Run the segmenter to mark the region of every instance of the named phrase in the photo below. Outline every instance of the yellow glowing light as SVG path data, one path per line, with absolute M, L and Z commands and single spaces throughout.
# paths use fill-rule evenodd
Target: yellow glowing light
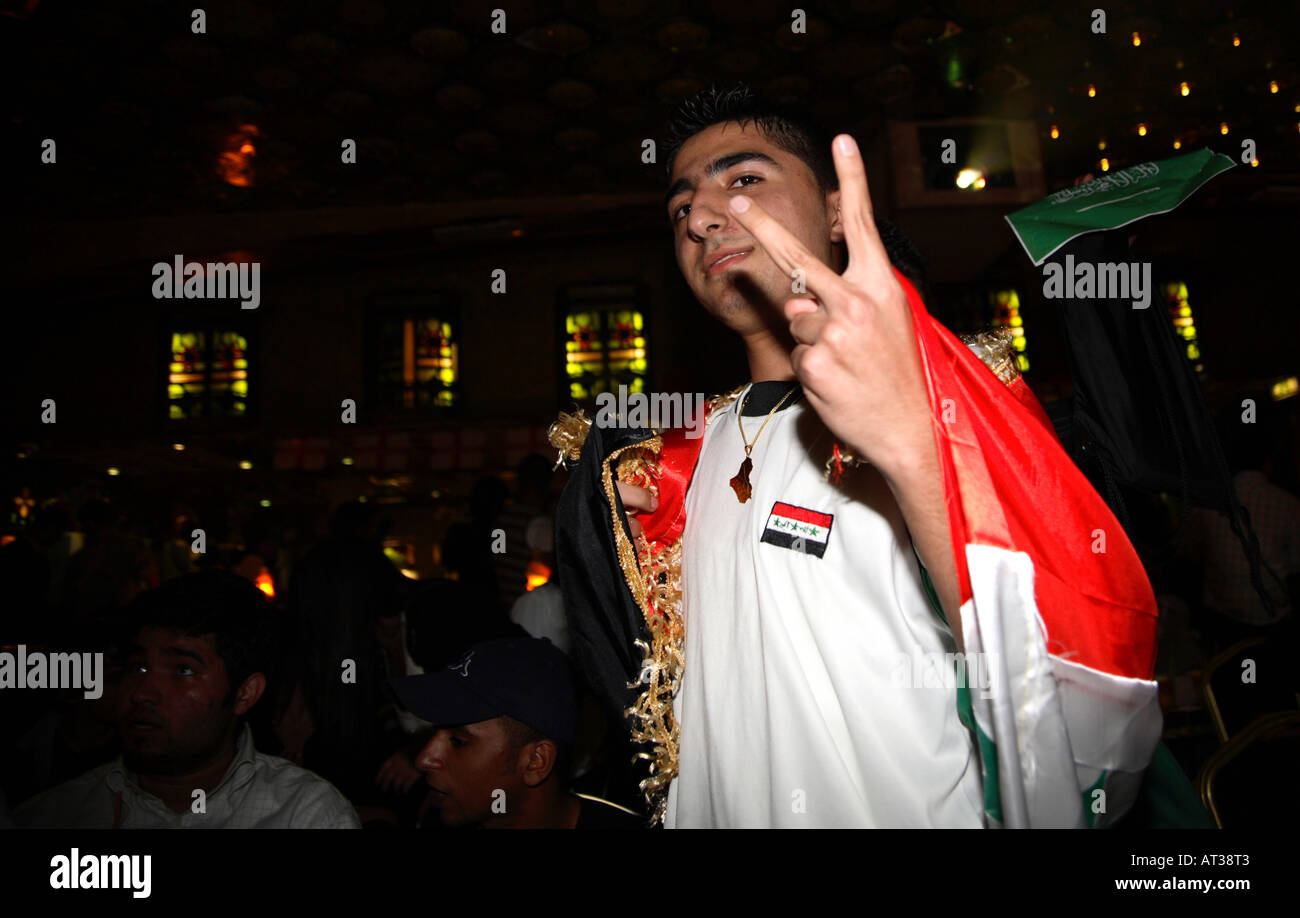
M 183 451 L 185 448 L 185 444 L 177 442 L 172 444 L 173 450 L 178 451 Z
M 974 187 L 977 190 L 984 187 L 984 178 L 982 170 L 971 168 L 965 168 L 960 170 L 956 178 L 956 184 L 958 188 L 965 189 Z
M 1242 44 L 1239 35 L 1234 34 L 1232 42 L 1234 47 L 1238 47 Z
M 106 473 L 110 476 L 113 477 L 120 475 L 120 470 L 116 467 L 110 467 L 106 469 Z
M 1259 160 L 1256 156 L 1256 158 L 1252 159 L 1250 163 L 1251 167 L 1257 167 L 1259 164 Z
M 1137 128 L 1137 132 L 1139 136 L 1146 136 L 1147 132 L 1147 127 L 1144 123 L 1140 123 Z
M 1269 87 L 1270 93 L 1275 94 L 1279 91 L 1279 83 L 1275 80 L 1270 82 Z
M 1180 94 L 1185 97 L 1189 95 L 1190 91 L 1189 83 L 1185 82 L 1181 82 L 1179 88 Z
M 1226 122 L 1222 122 L 1219 127 L 1220 132 L 1223 136 L 1229 133 L 1229 127 Z
M 534 589 L 544 584 L 550 580 L 552 572 L 548 566 L 538 561 L 530 561 L 526 568 L 526 592 Z
M 1134 47 L 1139 47 L 1141 44 L 1141 37 L 1139 32 L 1135 31 L 1132 34 L 1132 43 Z
M 271 505 L 271 501 L 268 499 L 261 499 L 259 502 L 259 506 L 265 508 L 269 508 Z
M 255 581 L 255 586 L 265 594 L 269 598 L 275 598 L 275 591 L 272 578 L 267 568 L 263 567 L 258 574 Z
M 1059 130 L 1057 125 L 1052 125 L 1050 131 L 1050 135 L 1052 139 L 1059 139 Z
M 352 466 L 354 463 L 354 458 L 349 456 L 347 457 L 343 457 L 341 461 L 343 465 L 348 466 Z
M 1098 151 L 1102 151 L 1106 150 L 1107 146 L 1105 139 L 1098 142 Z
M 242 460 L 238 462 L 238 467 L 242 470 L 249 470 L 253 468 L 253 463 L 248 460 Z
M 1097 95 L 1095 85 L 1089 84 L 1087 91 L 1089 98 L 1093 98 Z
M 1173 143 L 1173 149 L 1177 150 L 1181 148 L 1181 141 L 1176 139 Z
M 1294 396 L 1300 392 L 1300 381 L 1295 377 L 1289 377 L 1273 384 L 1272 389 L 1272 397 L 1274 401 L 1279 401 Z
M 1109 160 L 1106 158 L 1102 158 L 1100 161 L 1100 167 L 1103 172 L 1109 171 Z

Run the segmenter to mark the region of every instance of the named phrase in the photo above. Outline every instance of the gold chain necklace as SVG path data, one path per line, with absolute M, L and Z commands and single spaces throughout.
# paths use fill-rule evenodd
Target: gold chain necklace
M 753 467 L 751 455 L 753 449 L 767 424 L 775 413 L 798 388 L 797 384 L 785 394 L 768 413 L 755 436 L 753 444 L 746 438 L 743 426 L 743 412 L 748 402 L 752 389 L 752 384 L 750 390 L 746 395 L 737 413 L 738 425 L 745 448 L 746 457 L 741 464 L 738 474 L 729 481 L 736 494 L 738 501 L 743 504 L 752 496 L 752 488 L 749 477 Z

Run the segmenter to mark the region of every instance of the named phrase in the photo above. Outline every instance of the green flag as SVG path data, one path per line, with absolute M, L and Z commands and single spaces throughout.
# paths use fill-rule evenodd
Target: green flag
M 1007 216 L 1007 220 L 1034 264 L 1038 265 L 1067 242 L 1087 232 L 1114 229 L 1152 215 L 1169 212 L 1178 206 L 1208 180 L 1235 165 L 1230 157 L 1204 149 L 1193 153 L 1159 161 L 1142 163 L 1120 171 L 1106 174 L 1080 186 L 1063 189 L 1032 205 Z

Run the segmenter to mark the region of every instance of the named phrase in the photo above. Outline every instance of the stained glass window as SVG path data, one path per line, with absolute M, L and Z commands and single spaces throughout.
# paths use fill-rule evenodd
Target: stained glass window
M 244 417 L 248 410 L 249 384 L 248 343 L 244 335 L 234 330 L 213 328 L 196 328 L 172 332 L 168 380 L 168 417 L 174 421 L 216 417 Z
M 578 401 L 588 401 L 602 392 L 617 391 L 619 386 L 626 386 L 629 392 L 645 392 L 648 364 L 644 314 L 628 304 L 614 305 L 568 311 L 565 317 L 565 370 L 569 398 Z
M 1188 300 L 1188 292 L 1185 282 L 1172 282 L 1164 285 L 1164 289 L 1166 304 L 1177 335 L 1183 341 L 1186 355 L 1198 374 L 1203 372 L 1194 319 Z
M 382 400 L 389 409 L 413 409 L 451 407 L 456 401 L 458 376 L 458 346 L 454 339 L 452 325 L 440 318 L 431 316 L 416 317 L 406 316 L 386 318 L 381 322 L 379 380 Z
M 1029 369 L 1029 363 L 1026 351 L 1027 340 L 1020 311 L 1020 301 L 1016 289 L 994 291 L 990 295 L 990 300 L 994 313 L 994 326 L 1011 328 L 1013 337 L 1012 342 L 1016 352 L 1016 366 L 1023 373 Z

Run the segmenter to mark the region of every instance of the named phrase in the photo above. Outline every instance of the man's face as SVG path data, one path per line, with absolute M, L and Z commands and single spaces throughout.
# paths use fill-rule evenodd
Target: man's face
M 475 723 L 440 728 L 416 759 L 416 767 L 426 774 L 426 780 L 433 792 L 433 805 L 439 807 L 442 824 L 449 827 L 483 824 L 501 816 L 493 811 L 494 800 L 501 800 L 503 790 L 505 807 L 508 814 L 512 798 L 525 787 L 520 773 L 519 750 L 512 749 L 501 717 Z
M 730 198 L 742 194 L 753 199 L 826 264 L 835 267 L 832 243 L 844 239 L 837 218 L 839 191 L 821 194 L 811 170 L 801 159 L 768 141 L 755 125 L 727 122 L 709 127 L 692 137 L 679 150 L 670 180 L 667 214 L 673 229 L 677 262 L 688 284 L 706 309 L 730 328 L 744 335 L 783 321 L 781 306 L 793 296 L 792 279 L 786 276 L 727 208 Z M 737 250 L 749 253 L 710 267 L 720 254 Z
M 225 664 L 215 651 L 213 635 L 191 637 L 173 629 L 146 627 L 136 634 L 117 698 L 117 721 L 123 744 L 123 756 L 131 770 L 144 775 L 183 775 L 212 761 L 219 753 L 236 717 L 236 707 L 227 703 L 229 685 Z

